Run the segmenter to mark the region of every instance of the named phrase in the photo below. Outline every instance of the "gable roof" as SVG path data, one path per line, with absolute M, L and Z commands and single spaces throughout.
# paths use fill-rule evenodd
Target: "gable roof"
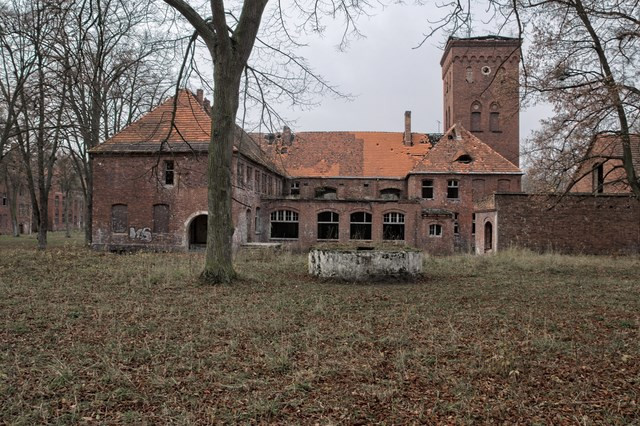
M 211 137 L 211 119 L 204 106 L 190 90 L 183 89 L 178 92 L 177 99 L 174 95 L 109 139 L 91 150 L 91 154 L 110 153 L 149 153 L 170 152 L 174 153 L 207 152 Z M 253 161 L 281 174 L 282 172 L 264 153 L 249 135 L 237 126 L 236 133 L 236 140 L 234 144 L 234 152 L 238 152 Z
M 292 177 L 334 177 L 403 178 L 412 173 L 504 173 L 521 174 L 521 170 L 459 125 L 453 127 L 444 135 L 438 138 L 428 134 L 412 133 L 412 147 L 403 144 L 404 134 L 400 132 L 298 132 L 291 143 L 282 142 L 269 144 L 266 135 L 253 135 L 260 142 L 264 151 Z M 466 153 L 473 160 L 467 164 L 455 160 Z

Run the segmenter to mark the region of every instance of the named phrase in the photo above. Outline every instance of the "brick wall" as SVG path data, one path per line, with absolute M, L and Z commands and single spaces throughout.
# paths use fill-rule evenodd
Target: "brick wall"
M 512 246 L 523 247 L 538 251 L 552 250 L 563 253 L 607 254 L 616 253 L 637 253 L 640 249 L 640 202 L 634 198 L 622 195 L 593 196 L 572 194 L 566 196 L 552 208 L 557 199 L 544 195 L 506 194 L 496 194 L 495 199 L 496 215 L 494 224 L 497 228 L 497 250 L 503 250 Z M 477 244 L 482 245 L 482 236 L 479 234 Z

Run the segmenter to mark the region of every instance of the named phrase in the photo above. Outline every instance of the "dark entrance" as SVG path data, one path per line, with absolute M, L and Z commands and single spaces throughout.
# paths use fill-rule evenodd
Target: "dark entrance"
M 192 250 L 204 249 L 206 247 L 207 235 L 207 224 L 208 220 L 207 215 L 199 215 L 194 218 L 191 223 L 189 230 L 189 249 Z
M 484 230 L 484 248 L 485 252 L 491 251 L 492 249 L 492 237 L 493 235 L 492 230 L 492 226 L 491 222 L 487 222 L 485 225 Z

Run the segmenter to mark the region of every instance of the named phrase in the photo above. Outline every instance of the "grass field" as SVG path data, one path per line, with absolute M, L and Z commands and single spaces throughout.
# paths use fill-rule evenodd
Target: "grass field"
M 38 253 L 26 241 L 1 237 L 0 246 L 0 423 L 18 424 L 121 423 L 181 424 L 248 423 L 361 424 L 519 422 L 529 424 L 623 424 L 640 423 L 640 257 L 569 257 L 513 251 L 490 257 L 459 256 L 427 259 L 425 277 L 416 283 L 356 284 L 321 282 L 308 278 L 304 257 L 287 254 L 266 260 L 239 259 L 237 265 L 241 279 L 233 285 L 210 287 L 198 285 L 197 277 L 203 256 L 196 254 L 151 254 L 117 255 L 92 252 L 81 247 L 81 239 L 52 238 L 52 249 Z

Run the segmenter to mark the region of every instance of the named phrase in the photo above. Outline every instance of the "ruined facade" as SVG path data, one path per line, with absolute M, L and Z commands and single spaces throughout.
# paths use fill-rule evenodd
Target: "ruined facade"
M 442 134 L 416 133 L 411 129 L 411 112 L 399 116 L 400 132 L 293 132 L 286 127 L 280 133 L 248 135 L 239 129 L 233 155 L 233 193 L 234 245 L 249 242 L 278 242 L 295 249 L 304 249 L 319 243 L 349 243 L 364 245 L 385 242 L 415 246 L 432 253 L 450 253 L 456 250 L 471 250 L 475 244 L 474 205 L 495 192 L 520 192 L 518 124 L 518 76 L 519 40 L 497 37 L 450 40 L 442 58 L 446 132 Z M 184 90 L 91 152 L 94 177 L 94 207 L 93 240 L 95 248 L 113 250 L 141 248 L 160 250 L 184 250 L 202 246 L 206 240 L 207 190 L 206 185 L 207 147 L 210 137 L 209 103 L 199 93 Z

